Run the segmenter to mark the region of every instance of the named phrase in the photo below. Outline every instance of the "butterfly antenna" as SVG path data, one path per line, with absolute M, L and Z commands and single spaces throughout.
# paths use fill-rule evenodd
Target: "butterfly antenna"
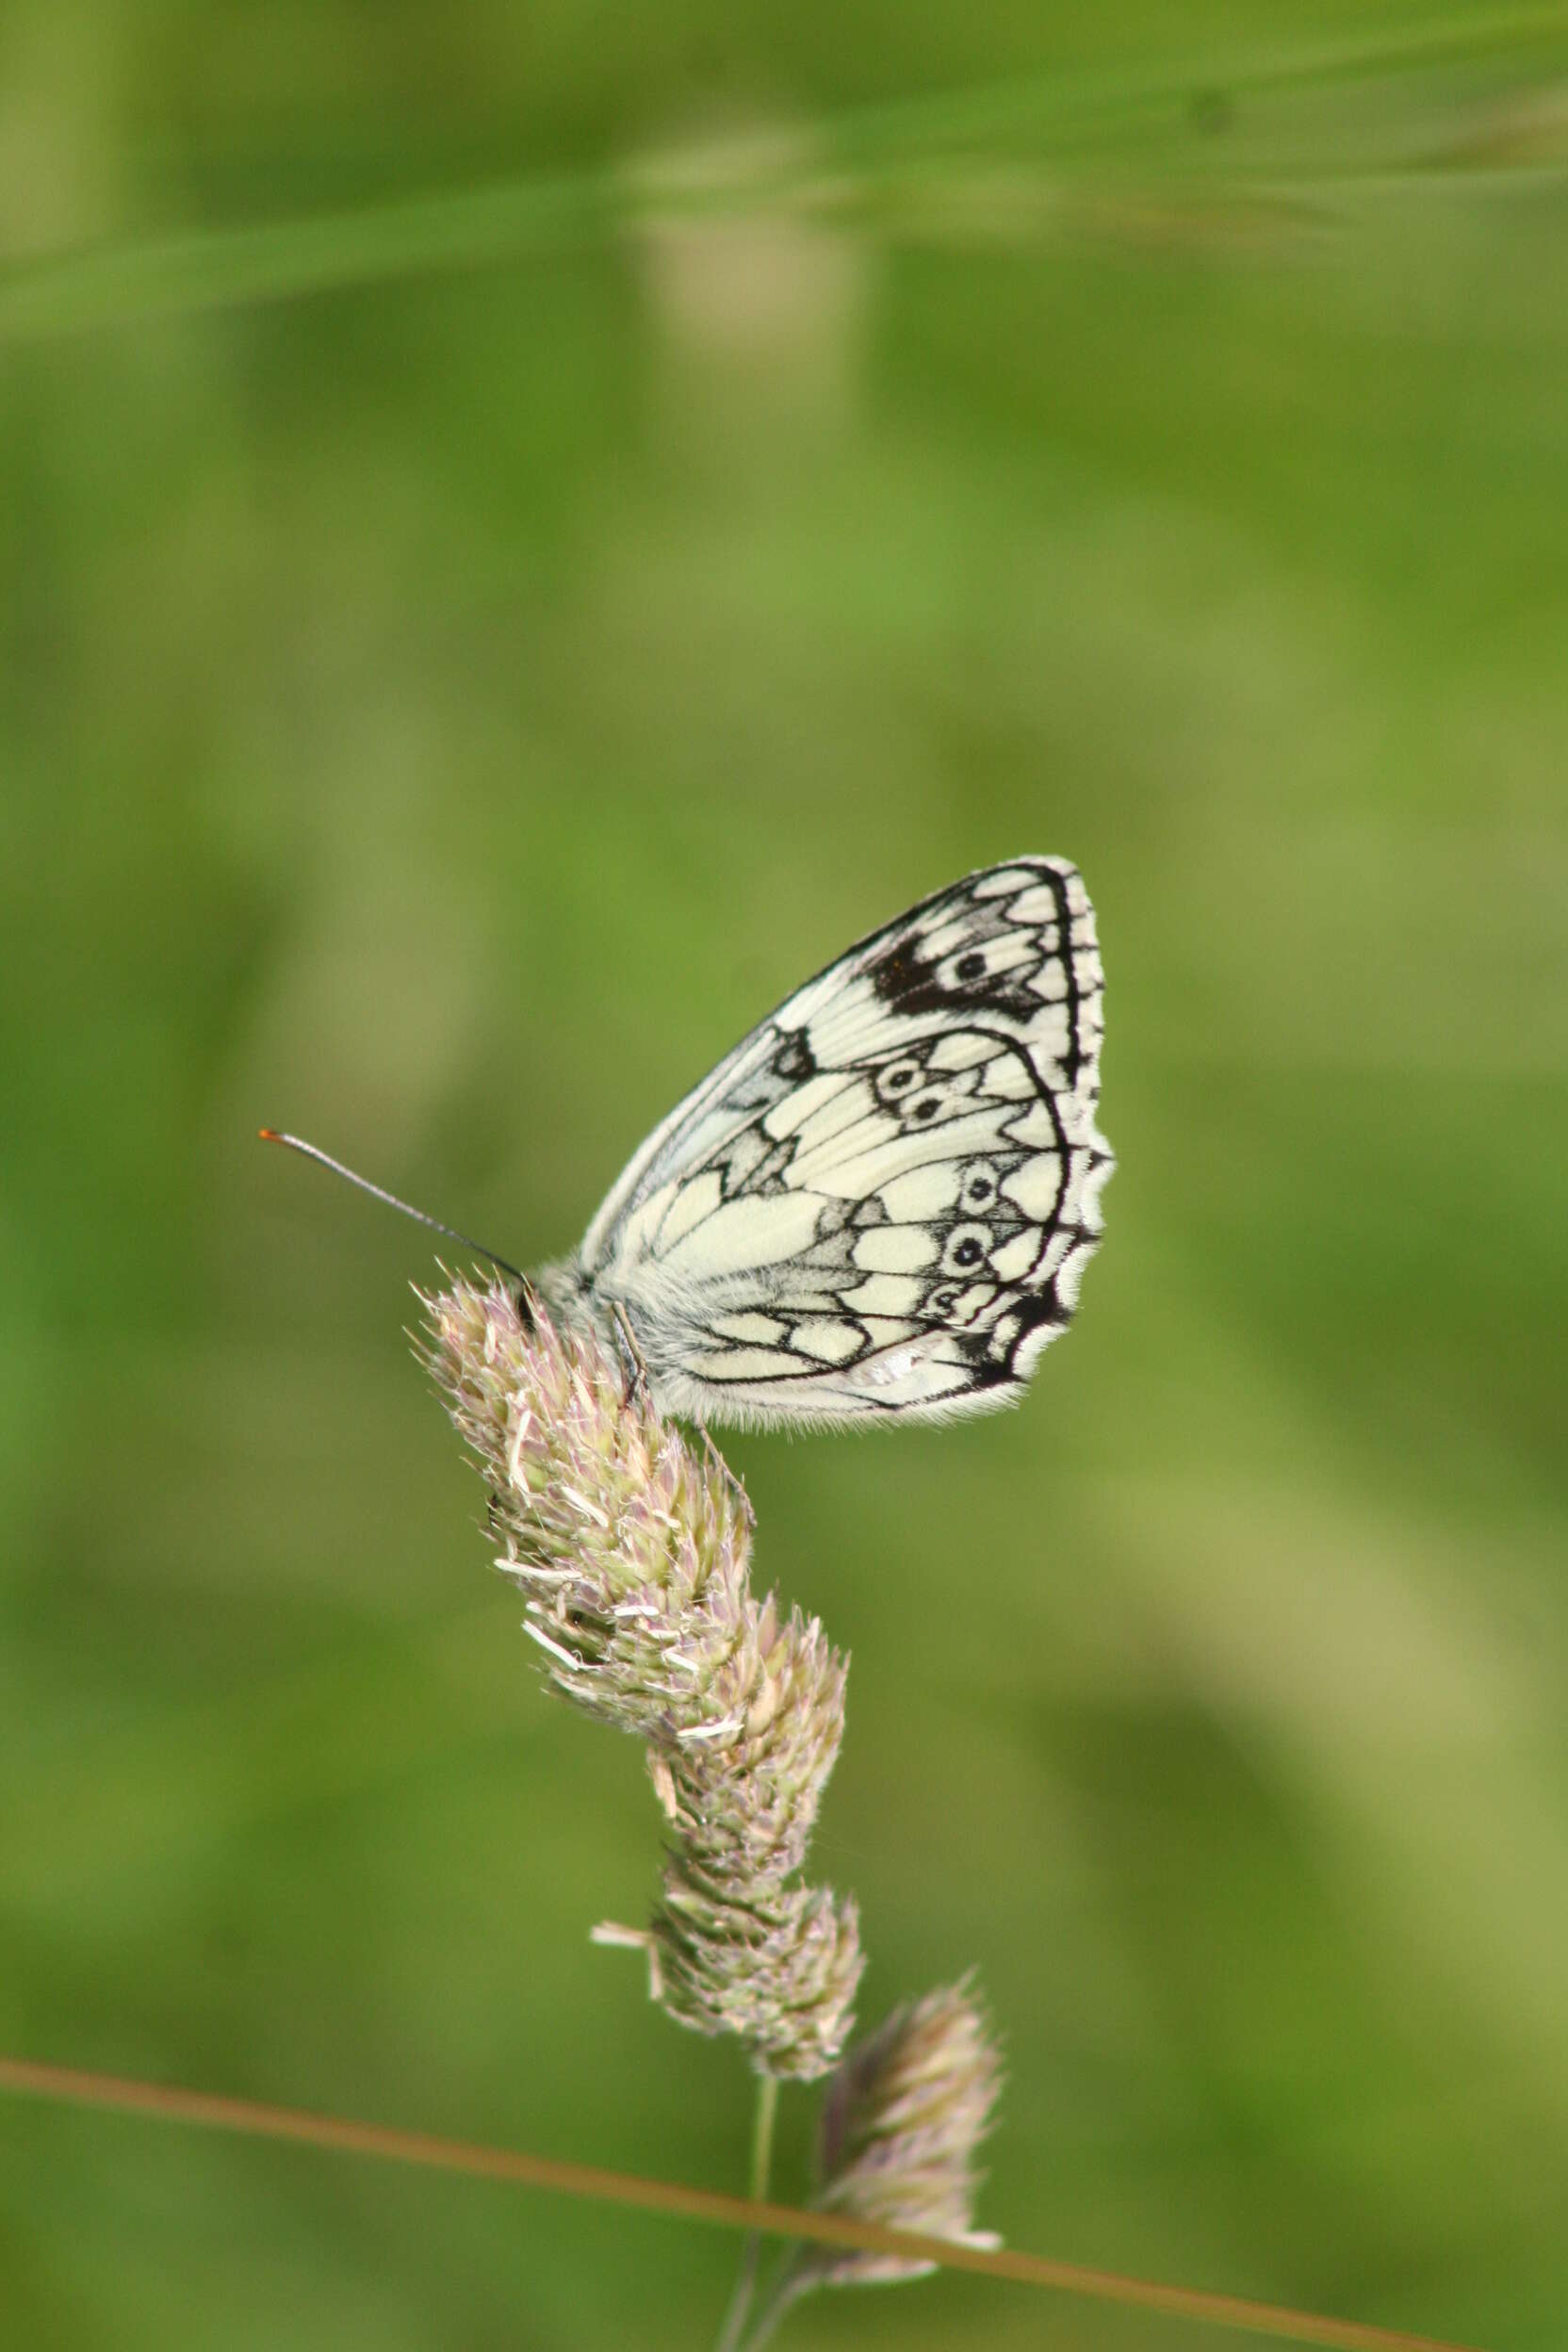
M 258 1131 L 260 1139 L 276 1143 L 319 1164 L 337 1176 L 421 1224 L 444 1235 L 490 1263 L 495 1268 L 526 1284 L 528 1277 L 503 1257 L 440 1220 L 409 1204 L 382 1186 L 362 1176 L 317 1146 L 288 1134 L 264 1127 Z

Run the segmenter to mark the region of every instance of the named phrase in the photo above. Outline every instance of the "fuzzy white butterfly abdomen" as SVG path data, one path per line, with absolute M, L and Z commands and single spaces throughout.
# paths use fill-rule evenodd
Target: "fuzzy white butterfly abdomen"
M 756 1028 L 658 1127 L 610 1192 L 574 1260 L 539 1276 L 546 1302 L 613 1338 L 624 1318 L 658 1405 L 701 1422 L 825 1425 L 958 1414 L 1016 1399 L 1043 1347 L 1071 1319 L 1082 1271 L 1101 1234 L 1099 1195 L 1114 1163 L 1096 1124 L 1103 987 L 1094 915 L 1077 870 L 1062 859 L 1022 857 L 950 886 L 851 949 Z

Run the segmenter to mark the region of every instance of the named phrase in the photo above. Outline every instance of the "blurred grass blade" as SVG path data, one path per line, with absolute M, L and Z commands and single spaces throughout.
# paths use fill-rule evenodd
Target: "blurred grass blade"
M 1200 54 L 1144 72 L 1023 77 L 814 118 L 808 145 L 719 144 L 694 172 L 688 155 L 544 178 L 519 177 L 479 187 L 253 225 L 211 227 L 58 253 L 0 272 L 0 341 L 21 341 L 180 313 L 269 302 L 432 272 L 467 270 L 604 236 L 642 217 L 793 201 L 855 213 L 875 199 L 882 176 L 1024 153 L 1037 162 L 1093 153 L 1134 158 L 1153 135 L 1191 134 L 1195 99 L 1222 92 L 1224 101 L 1476 64 L 1535 50 L 1568 34 L 1568 8 L 1558 7 L 1446 15 L 1391 37 L 1248 55 Z
M 1000 2279 L 1204 2322 L 1279 2341 L 1331 2348 L 1329 2352 L 1475 2352 L 1475 2348 L 1396 2330 L 1076 2266 L 1008 2248 L 996 2249 L 884 2228 L 838 2213 L 793 2208 L 400 2129 L 0 2056 L 0 2091 L 103 2109 L 484 2178 L 712 2224 L 941 2267 L 972 2271 Z

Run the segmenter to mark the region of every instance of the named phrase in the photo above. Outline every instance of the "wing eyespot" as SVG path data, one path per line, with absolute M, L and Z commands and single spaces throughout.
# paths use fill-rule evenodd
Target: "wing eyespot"
M 885 1064 L 875 1074 L 874 1088 L 879 1101 L 889 1106 L 900 1104 L 924 1076 L 923 1066 L 911 1055 Z
M 991 1250 L 993 1236 L 989 1227 L 977 1221 L 956 1226 L 948 1237 L 941 1260 L 941 1272 L 950 1275 L 970 1273 L 984 1263 Z
M 958 1198 L 958 1210 L 969 1217 L 996 1205 L 999 1195 L 999 1181 L 996 1170 L 988 1161 L 977 1161 L 967 1167 L 961 1175 Z

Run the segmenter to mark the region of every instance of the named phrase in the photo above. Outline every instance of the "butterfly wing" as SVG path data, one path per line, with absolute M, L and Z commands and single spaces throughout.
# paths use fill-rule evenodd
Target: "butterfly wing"
M 1098 1196 L 1113 1163 L 1096 1125 L 1103 983 L 1093 912 L 1077 870 L 1061 859 L 1025 857 L 974 874 L 935 895 L 848 951 L 749 1035 L 647 1139 L 595 1217 L 577 1267 L 601 1320 L 618 1308 L 630 1323 L 661 1404 L 705 1422 L 840 1424 L 892 1415 L 936 1417 L 995 1406 L 1017 1397 L 1042 1347 L 1067 1324 L 1100 1229 Z

